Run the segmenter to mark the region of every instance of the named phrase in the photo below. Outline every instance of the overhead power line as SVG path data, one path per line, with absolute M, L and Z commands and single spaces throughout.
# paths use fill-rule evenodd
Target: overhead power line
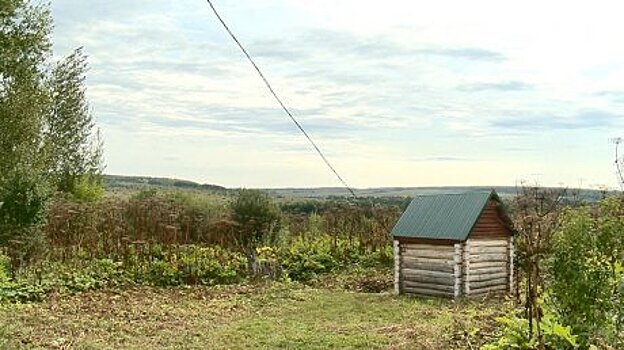
M 320 149 L 309 135 L 278 96 L 267 79 L 247 51 L 243 46 L 224 21 L 216 9 L 211 0 L 207 0 L 208 3 L 218 20 L 243 53 L 259 75 L 275 99 L 284 111 L 313 147 L 325 163 L 354 198 L 358 198 L 352 189 L 331 164 Z

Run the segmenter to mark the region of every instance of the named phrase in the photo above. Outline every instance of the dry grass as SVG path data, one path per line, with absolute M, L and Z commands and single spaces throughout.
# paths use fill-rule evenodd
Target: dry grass
M 44 303 L 18 306 L 6 306 L 0 310 L 0 348 L 14 349 L 20 348 L 95 349 L 120 348 L 175 348 L 212 349 L 287 348 L 317 349 L 334 348 L 439 349 L 467 346 L 463 333 L 474 335 L 489 324 L 500 308 L 500 303 L 454 302 L 401 297 L 397 298 L 387 293 L 377 294 L 355 293 L 339 290 L 314 289 L 292 284 L 271 283 L 249 286 L 176 288 L 172 289 L 143 288 L 118 291 L 113 290 L 93 292 L 72 296 L 55 296 Z

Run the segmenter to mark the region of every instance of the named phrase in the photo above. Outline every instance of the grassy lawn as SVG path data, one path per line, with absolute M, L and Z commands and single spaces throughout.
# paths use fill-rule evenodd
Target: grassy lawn
M 72 296 L 54 296 L 40 304 L 0 306 L 0 348 L 108 349 L 113 348 L 145 349 L 152 348 L 243 349 L 323 349 L 327 348 L 398 349 L 443 349 L 475 346 L 479 339 L 474 339 L 469 346 L 464 335 L 477 338 L 479 333 L 491 328 L 493 316 L 500 312 L 502 303 L 476 301 L 455 303 L 451 301 L 402 297 L 395 297 L 388 293 L 375 294 L 355 293 L 337 289 L 317 289 L 294 284 L 273 283 L 249 286 L 174 288 L 167 289 L 145 288 L 90 292 Z

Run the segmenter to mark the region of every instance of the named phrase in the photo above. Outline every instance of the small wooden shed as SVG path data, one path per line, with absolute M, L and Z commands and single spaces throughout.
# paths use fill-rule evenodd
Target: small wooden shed
M 493 191 L 421 196 L 414 198 L 393 229 L 395 268 L 395 281 L 394 286 L 396 294 L 408 294 L 457 298 L 463 296 L 476 296 L 491 293 L 504 293 L 513 290 L 513 258 L 514 252 L 512 224 L 498 195 Z

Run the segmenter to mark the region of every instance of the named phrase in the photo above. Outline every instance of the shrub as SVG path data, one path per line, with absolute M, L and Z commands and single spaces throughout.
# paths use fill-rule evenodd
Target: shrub
M 297 238 L 288 246 L 282 249 L 280 255 L 281 263 L 289 277 L 293 280 L 298 281 L 308 281 L 320 274 L 330 272 L 340 265 L 334 254 L 329 240 L 320 238 L 309 241 L 299 238 Z
M 0 253 L 0 303 L 5 302 L 9 302 L 13 303 L 17 302 L 36 301 L 40 301 L 45 293 L 44 289 L 38 285 L 34 285 L 29 283 L 13 281 L 10 275 L 10 258 L 7 256 Z
M 281 213 L 278 207 L 267 194 L 259 190 L 252 190 L 242 189 L 235 200 L 231 203 L 230 207 L 232 219 L 236 222 L 237 226 L 235 230 L 236 234 L 236 242 L 239 248 L 243 250 L 247 260 L 249 273 L 253 275 L 257 273 L 256 247 L 263 243 L 273 243 L 280 230 L 281 218 Z
M 72 188 L 71 194 L 74 199 L 80 202 L 95 202 L 99 200 L 103 197 L 104 193 L 104 189 L 101 178 L 95 175 L 82 175 L 73 180 L 75 182 Z
M 320 274 L 328 273 L 340 268 L 344 268 L 356 265 L 363 267 L 383 267 L 392 266 L 393 258 L 392 247 L 388 246 L 373 251 L 351 244 L 348 239 L 339 239 L 325 235 L 320 235 L 310 239 L 299 237 L 294 239 L 287 245 L 280 249 L 278 255 L 284 269 L 290 278 L 297 281 L 308 281 Z
M 36 232 L 38 234 L 38 227 L 43 220 L 45 207 L 48 197 L 48 188 L 41 178 L 34 175 L 15 171 L 15 174 L 0 176 L 0 246 L 6 245 L 9 240 L 19 240 Z
M 71 293 L 100 289 L 104 287 L 120 285 L 129 282 L 129 279 L 124 271 L 122 263 L 114 261 L 110 259 L 96 259 L 88 262 L 83 266 L 74 266 L 62 264 L 58 264 L 56 269 L 50 272 L 54 275 L 49 277 L 51 281 L 47 282 L 57 289 L 63 291 L 67 291 Z
M 19 282 L 8 280 L 10 281 L 0 282 L 0 303 L 6 302 L 13 303 L 42 301 L 48 291 L 40 284 L 33 284 L 21 281 Z
M 238 282 L 246 276 L 245 261 L 242 255 L 228 251 L 217 246 L 211 247 L 203 247 L 191 245 L 168 250 L 159 245 L 156 245 L 150 249 L 150 258 L 145 261 L 137 261 L 133 279 L 140 283 L 145 283 L 157 286 L 173 286 L 185 284 L 198 284 L 205 285 L 228 284 Z
M 0 283 L 7 282 L 10 278 L 10 258 L 4 254 L 0 253 Z
M 537 335 L 537 323 L 533 323 L 533 328 L 529 328 L 529 321 L 515 313 L 506 316 L 497 318 L 497 320 L 503 327 L 498 337 L 498 341 L 486 345 L 481 349 L 488 350 L 501 350 L 524 349 L 524 350 L 537 349 L 539 343 Z M 569 326 L 563 326 L 556 315 L 543 307 L 544 313 L 540 324 L 542 335 L 542 343 L 546 349 L 572 349 L 577 348 L 577 337 L 573 335 Z
M 11 280 L 6 270 L 0 267 L 0 301 L 19 302 L 38 301 L 51 291 L 70 293 L 83 292 L 102 288 L 132 284 L 144 284 L 162 287 L 184 285 L 204 285 L 231 284 L 243 280 L 246 276 L 246 259 L 240 254 L 217 247 L 203 247 L 194 245 L 170 247 L 155 244 L 147 247 L 144 255 L 133 255 L 133 259 L 125 263 L 106 258 L 86 260 L 80 259 L 78 250 L 74 259 L 63 262 L 49 263 L 39 266 L 33 266 L 26 272 L 22 273 L 19 280 Z M 0 255 L 0 264 L 9 260 Z
M 580 342 L 585 346 L 594 341 L 608 342 L 615 347 L 624 346 L 624 309 L 622 305 L 624 294 L 622 287 L 624 276 L 624 250 L 624 207 L 621 199 L 611 198 L 602 202 L 598 208 L 592 209 L 587 207 L 569 210 L 563 216 L 561 228 L 556 237 L 552 261 L 552 279 L 551 294 L 563 320 L 572 326 L 573 331 L 580 336 Z

